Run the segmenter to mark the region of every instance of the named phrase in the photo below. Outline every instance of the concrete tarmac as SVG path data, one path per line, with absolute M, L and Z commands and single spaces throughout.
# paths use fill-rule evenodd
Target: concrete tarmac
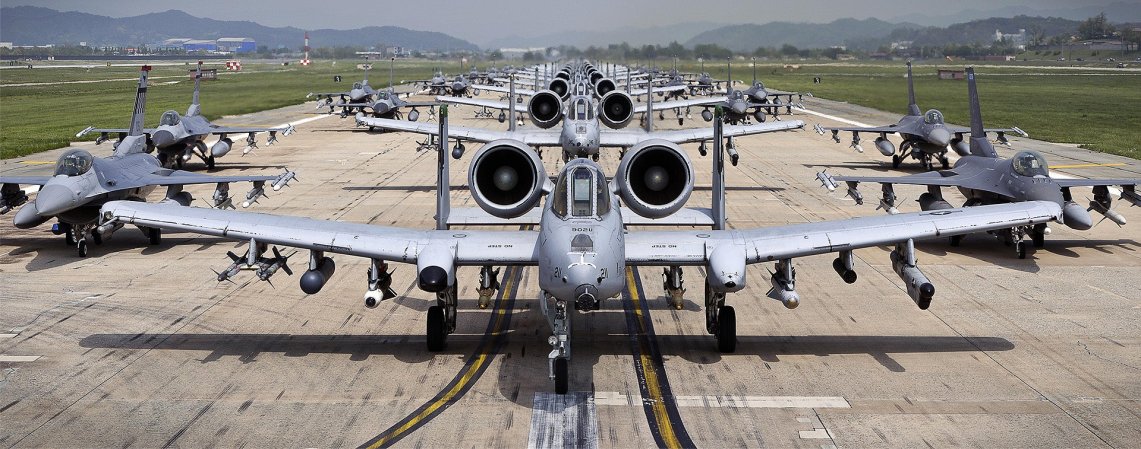
M 279 273 L 269 285 L 245 271 L 234 282 L 217 283 L 211 270 L 228 266 L 227 251 L 243 252 L 244 243 L 171 232 L 155 247 L 134 227 L 121 229 L 82 260 L 45 226 L 16 230 L 6 215 L 0 227 L 0 440 L 3 447 L 335 447 L 369 445 L 416 447 L 758 447 L 1141 447 L 1141 233 L 1141 208 L 1118 207 L 1131 223 L 1121 228 L 1107 221 L 1086 232 L 1054 224 L 1045 245 L 1022 260 L 993 236 L 968 236 L 957 249 L 940 240 L 920 244 L 919 264 L 938 289 L 929 311 L 914 306 L 890 265 L 887 247 L 856 250 L 858 281 L 848 286 L 831 269 L 832 255 L 795 259 L 802 305 L 793 311 L 766 297 L 770 264 L 750 266 L 747 288 L 726 300 L 736 308 L 739 342 L 735 354 L 720 354 L 704 327 L 701 269 L 687 269 L 684 310 L 668 308 L 658 269 L 629 270 L 628 292 L 594 312 L 574 315 L 570 395 L 557 397 L 547 376 L 548 326 L 539 310 L 534 269 L 504 269 L 494 308 L 476 308 L 478 270 L 460 269 L 458 328 L 442 353 L 426 352 L 425 313 L 434 298 L 415 287 L 415 267 L 393 264 L 396 298 L 370 310 L 363 306 L 368 260 L 336 255 L 337 271 L 321 293 L 305 296 L 294 278 Z M 215 173 L 277 173 L 283 165 L 298 172 L 299 181 L 253 206 L 250 211 L 426 229 L 433 224 L 436 154 L 415 150 L 421 135 L 363 132 L 349 120 L 332 117 L 300 124 L 296 133 L 242 158 L 237 151 L 219 160 Z M 815 172 L 904 175 L 919 170 L 911 160 L 895 171 L 867 139 L 863 155 L 811 131 L 811 125 L 840 123 L 800 112 L 807 129 L 737 139 L 741 162 L 727 169 L 730 224 L 737 229 L 876 215 L 877 185 L 861 187 L 869 202 L 862 206 L 820 187 Z M 1074 177 L 1141 177 L 1141 164 L 1132 160 L 1029 139 L 1011 138 L 1014 148 L 1041 150 L 1058 171 Z M 809 110 L 876 125 L 895 122 L 898 116 L 819 99 L 805 101 Z M 223 120 L 235 123 L 283 123 L 314 116 L 313 103 Z M 49 173 L 58 150 L 0 162 L 3 174 Z M 711 160 L 687 144 L 699 178 L 690 205 L 708 206 Z M 452 124 L 503 129 L 494 119 L 473 119 L 473 107 L 451 107 Z M 920 188 L 896 187 L 902 212 L 916 211 Z M 453 185 L 465 184 L 468 158 L 451 163 Z M 453 206 L 476 207 L 465 189 L 453 189 Z M 548 173 L 562 166 L 558 149 L 543 151 Z M 620 161 L 616 151 L 603 150 L 602 165 L 612 172 Z M 203 207 L 214 186 L 188 188 Z M 304 270 L 305 252 L 290 260 L 294 270 Z M 708 126 L 695 111 L 685 126 Z M 84 143 L 95 154 L 109 154 L 110 147 Z M 1084 204 L 1089 189 L 1074 190 Z M 668 114 L 663 127 L 679 126 Z

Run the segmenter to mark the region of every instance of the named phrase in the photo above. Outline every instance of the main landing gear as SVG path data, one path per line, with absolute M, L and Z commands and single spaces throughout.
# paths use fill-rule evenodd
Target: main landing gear
M 544 293 L 544 297 L 540 302 L 543 313 L 552 329 L 552 334 L 548 339 L 548 343 L 553 347 L 548 355 L 549 371 L 549 377 L 554 381 L 556 394 L 567 394 L 569 386 L 569 380 L 568 363 L 571 356 L 570 343 L 571 321 L 569 307 L 567 302 L 553 297 Z
M 725 306 L 725 292 L 715 292 L 706 282 L 705 289 L 706 326 L 708 332 L 716 337 L 718 350 L 722 353 L 731 353 L 735 351 L 736 343 L 736 327 L 735 312 L 732 306 Z
M 446 340 L 446 336 L 454 332 L 456 327 L 458 285 L 454 284 L 441 292 L 437 292 L 437 304 L 428 308 L 427 315 L 427 321 L 426 330 L 428 351 L 437 352 L 444 350 Z

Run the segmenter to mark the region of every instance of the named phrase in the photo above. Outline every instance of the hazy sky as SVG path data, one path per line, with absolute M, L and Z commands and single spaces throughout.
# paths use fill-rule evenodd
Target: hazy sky
M 585 30 L 605 30 L 623 26 L 640 27 L 696 21 L 726 23 L 763 23 L 780 20 L 807 22 L 826 22 L 845 17 L 890 19 L 910 14 L 946 15 L 939 8 L 953 5 L 947 14 L 969 9 L 989 10 L 1018 5 L 1034 5 L 1034 9 L 1043 10 L 1109 3 L 1115 0 L 884 0 L 785 0 L 771 1 L 689 0 L 525 0 L 351 1 L 307 0 L 186 0 L 181 2 L 146 0 L 4 0 L 3 6 L 32 5 L 67 11 L 78 11 L 115 17 L 123 17 L 178 8 L 195 16 L 226 20 L 248 20 L 269 26 L 292 26 L 304 29 L 349 29 L 372 25 L 396 25 L 420 30 L 445 32 L 478 44 L 509 35 L 532 36 L 571 30 L 579 27 Z M 570 21 L 565 18 L 577 12 L 586 20 Z M 1130 3 L 1141 4 L 1141 0 L 1124 0 Z

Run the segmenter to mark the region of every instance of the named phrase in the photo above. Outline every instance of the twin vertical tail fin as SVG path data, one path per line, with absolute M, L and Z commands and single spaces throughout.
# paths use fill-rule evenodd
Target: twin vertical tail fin
M 152 66 L 143 65 L 141 69 L 137 90 L 134 108 L 130 125 L 128 135 L 133 136 L 137 136 L 142 135 L 144 127 L 145 114 L 148 76 Z
M 909 115 L 916 116 L 923 115 L 917 104 L 914 88 L 912 69 L 912 64 L 910 60 L 907 63 L 908 102 Z
M 976 83 L 974 67 L 967 67 L 966 73 L 968 88 L 971 133 L 970 142 L 970 151 L 971 155 L 993 158 L 999 157 L 993 146 L 987 139 L 981 115 L 981 108 Z

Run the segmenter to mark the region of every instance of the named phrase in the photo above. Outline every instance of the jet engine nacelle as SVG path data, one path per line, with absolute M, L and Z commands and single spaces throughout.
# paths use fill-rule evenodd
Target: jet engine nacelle
M 956 152 L 960 156 L 965 156 L 970 155 L 970 149 L 969 145 L 960 135 L 950 141 L 950 146 L 952 150 Z
M 568 81 L 561 78 L 556 78 L 549 83 L 548 89 L 556 94 L 560 98 L 564 99 L 569 97 L 569 85 Z
M 616 90 L 617 86 L 613 80 L 603 77 L 601 77 L 596 80 L 598 81 L 593 81 L 593 85 L 596 93 L 599 97 L 603 97 L 607 94 Z
M 233 141 L 228 138 L 220 138 L 210 149 L 210 155 L 213 157 L 221 157 L 228 153 L 232 148 Z
M 876 138 L 874 142 L 877 149 L 885 156 L 889 157 L 895 154 L 896 149 L 893 143 L 889 140 L 881 136 Z
M 550 91 L 542 91 L 535 94 L 530 100 L 528 106 L 529 117 L 534 124 L 539 127 L 545 129 L 553 127 L 562 119 L 563 111 L 562 107 L 563 105 L 562 100 L 557 93 Z
M 469 168 L 468 181 L 474 201 L 486 212 L 499 218 L 514 218 L 524 214 L 534 207 L 541 199 L 545 185 L 548 181 L 545 170 L 535 150 L 523 143 L 515 140 L 502 139 L 487 143 L 475 153 Z
M 921 210 L 926 211 L 948 209 L 954 208 L 952 205 L 943 199 L 936 196 L 929 192 L 922 193 L 917 201 L 920 203 Z
M 625 127 L 632 119 L 634 115 L 634 106 L 633 101 L 629 95 L 624 92 L 618 91 L 611 91 L 603 96 L 599 103 L 599 110 L 598 115 L 600 122 L 613 129 L 619 129 Z
M 624 203 L 629 209 L 641 216 L 649 218 L 661 218 L 677 212 L 687 201 L 693 189 L 694 175 L 691 162 L 686 153 L 674 143 L 660 139 L 649 139 L 627 150 L 621 161 L 613 180 Z
M 596 70 L 591 70 L 589 73 L 589 80 L 591 84 L 595 85 L 606 76 Z

